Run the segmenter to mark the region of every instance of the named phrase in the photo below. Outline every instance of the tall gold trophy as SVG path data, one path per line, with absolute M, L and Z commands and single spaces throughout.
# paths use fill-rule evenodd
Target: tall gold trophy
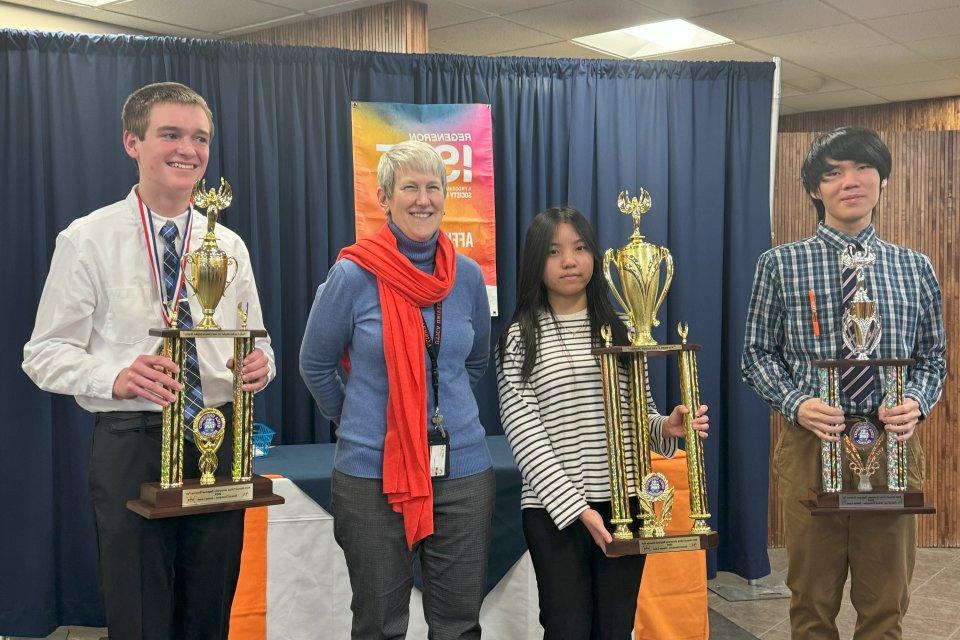
M 214 320 L 214 313 L 226 289 L 236 275 L 238 262 L 219 248 L 215 232 L 218 213 L 232 203 L 232 190 L 225 180 L 221 178 L 220 189 L 204 191 L 205 181 L 198 182 L 193 193 L 194 207 L 206 210 L 207 230 L 200 247 L 183 258 L 190 268 L 186 279 L 203 308 L 203 318 L 191 329 L 178 329 L 176 312 L 170 313 L 170 327 L 150 330 L 150 335 L 162 338 L 161 353 L 175 362 L 180 369 L 175 378 L 182 385 L 187 339 L 234 339 L 233 397 L 233 458 L 230 476 L 216 476 L 218 451 L 226 435 L 226 417 L 217 408 L 207 407 L 198 412 L 189 428 L 200 454 L 199 469 L 201 478 L 183 480 L 184 429 L 184 391 L 178 392 L 174 401 L 163 408 L 162 419 L 161 470 L 159 482 L 142 484 L 139 499 L 127 501 L 127 508 L 149 519 L 154 519 L 278 504 L 285 500 L 272 492 L 272 480 L 252 473 L 253 393 L 242 390 L 242 361 L 254 348 L 254 338 L 267 336 L 266 330 L 247 328 L 247 307 L 238 304 L 239 329 L 222 329 Z M 233 277 L 228 277 L 231 263 L 234 269 Z
M 700 404 L 696 354 L 701 345 L 687 343 L 688 328 L 685 323 L 677 324 L 681 344 L 657 344 L 651 333 L 652 327 L 660 325 L 657 316 L 673 277 L 673 259 L 668 249 L 646 242 L 639 230 L 641 217 L 650 210 L 652 202 L 649 193 L 641 189 L 640 196 L 630 199 L 628 192 L 621 192 L 618 201 L 619 210 L 633 218 L 634 230 L 627 245 L 617 250 L 608 249 L 604 256 L 604 273 L 611 291 L 628 315 L 630 345 L 613 346 L 609 326 L 603 329 L 604 346 L 590 351 L 600 357 L 612 506 L 613 542 L 606 545 L 606 555 L 615 556 L 715 548 L 718 543 L 718 534 L 710 529 L 702 445 L 691 424 Z M 682 402 L 690 412 L 684 416 L 684 432 L 692 525 L 691 532 L 678 535 L 666 533 L 666 525 L 670 520 L 675 490 L 664 475 L 652 470 L 650 447 L 650 428 L 647 398 L 648 357 L 678 355 Z M 628 370 L 632 420 L 627 425 L 621 413 L 618 359 L 626 357 Z M 628 465 L 639 485 L 634 489 L 640 508 L 636 515 L 630 513 Z M 628 461 L 624 443 L 624 428 L 630 429 L 634 450 Z M 623 291 L 622 296 L 612 280 L 611 265 L 617 266 Z M 643 522 L 636 537 L 629 527 L 635 518 Z M 661 286 L 661 271 L 665 274 Z
M 884 513 L 903 514 L 915 513 L 930 514 L 936 511 L 932 505 L 927 505 L 922 491 L 908 488 L 907 475 L 907 442 L 898 442 L 893 434 L 886 434 L 878 419 L 871 416 L 849 415 L 845 417 L 845 430 L 839 442 L 821 441 L 821 459 L 822 483 L 820 488 L 811 487 L 807 498 L 800 501 L 815 515 Z M 869 297 L 864 272 L 876 262 L 876 256 L 867 249 L 858 249 L 850 244 L 840 255 L 841 268 L 855 270 L 857 287 L 841 319 L 841 338 L 852 356 L 848 359 L 817 360 L 812 363 L 817 369 L 820 401 L 832 406 L 840 406 L 840 372 L 847 367 L 863 366 L 880 369 L 884 395 L 883 404 L 888 408 L 904 403 L 904 381 L 907 367 L 914 364 L 914 359 L 883 359 L 870 357 L 880 343 L 882 327 L 876 302 Z M 873 479 L 885 467 L 886 490 L 875 490 Z M 845 487 L 844 472 L 845 459 L 851 472 L 849 486 Z

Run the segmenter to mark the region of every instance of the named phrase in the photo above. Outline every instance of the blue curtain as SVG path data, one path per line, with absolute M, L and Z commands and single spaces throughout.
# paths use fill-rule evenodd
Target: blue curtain
M 567 203 L 580 208 L 597 227 L 603 247 L 623 246 L 631 230 L 630 220 L 615 209 L 618 191 L 646 186 L 655 205 L 642 224 L 647 238 L 672 250 L 678 269 L 655 338 L 676 343 L 676 322 L 690 322 L 691 340 L 705 345 L 699 359 L 702 399 L 711 406 L 712 435 L 706 445 L 710 506 L 722 543 L 710 566 L 752 578 L 767 574 L 766 529 L 768 410 L 740 383 L 739 364 L 745 312 L 756 258 L 770 243 L 768 188 L 773 64 L 604 61 L 390 54 L 160 38 L 53 34 L 0 30 L 0 194 L 6 208 L 0 246 L 7 265 L 0 276 L 0 297 L 7 309 L 0 367 L 0 409 L 3 426 L 0 495 L 6 525 L 0 528 L 0 634 L 45 635 L 59 624 L 101 624 L 94 534 L 85 471 L 92 420 L 69 399 L 38 391 L 18 367 L 58 232 L 76 217 L 123 197 L 137 177 L 121 146 L 119 112 L 126 95 L 147 82 L 176 79 L 197 89 L 212 104 L 216 127 L 208 178 L 227 177 L 234 186 L 235 201 L 222 220 L 246 239 L 279 363 L 279 377 L 258 397 L 258 418 L 275 427 L 283 444 L 329 441 L 329 424 L 319 416 L 298 375 L 298 349 L 313 295 L 340 248 L 354 240 L 350 101 L 492 104 L 494 134 L 500 319 L 494 321 L 495 335 L 515 307 L 517 262 L 522 235 L 534 214 L 548 206 Z M 678 403 L 676 362 L 654 359 L 652 382 L 659 407 Z M 476 392 L 488 432 L 500 433 L 494 377 L 490 370 Z

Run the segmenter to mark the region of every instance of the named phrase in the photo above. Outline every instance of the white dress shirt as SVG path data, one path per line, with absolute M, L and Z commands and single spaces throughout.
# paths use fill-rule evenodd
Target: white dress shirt
M 55 251 L 39 305 L 33 335 L 24 348 L 23 370 L 42 390 L 75 396 L 79 405 L 90 412 L 146 410 L 159 411 L 161 406 L 144 399 L 114 399 L 112 391 L 116 376 L 141 354 L 157 354 L 162 339 L 148 335 L 150 329 L 164 327 L 160 297 L 150 266 L 135 190 L 127 198 L 76 220 L 58 235 Z M 220 249 L 237 260 L 238 272 L 218 306 L 213 318 L 225 329 L 238 329 L 237 303 L 249 302 L 248 328 L 263 328 L 262 314 L 247 249 L 237 234 L 218 223 L 215 231 Z M 233 373 L 225 367 L 227 360 L 233 356 L 233 339 L 196 339 L 205 406 L 217 406 L 233 400 Z M 193 215 L 191 250 L 198 248 L 206 231 L 206 217 L 196 210 Z M 269 337 L 255 340 L 269 359 L 271 380 L 275 374 L 274 356 Z M 202 310 L 190 287 L 186 284 L 193 322 L 202 319 Z M 167 219 L 154 215 L 156 234 Z M 186 220 L 185 214 L 175 219 L 182 235 Z M 158 241 L 158 252 L 165 246 Z

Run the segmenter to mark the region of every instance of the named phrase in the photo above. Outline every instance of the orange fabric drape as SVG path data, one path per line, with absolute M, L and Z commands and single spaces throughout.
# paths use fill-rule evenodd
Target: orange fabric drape
M 639 594 L 635 625 L 635 640 L 706 640 L 709 636 L 705 551 L 651 554 L 647 556 Z M 668 459 L 652 453 L 654 470 L 664 473 L 675 490 L 673 516 L 667 531 L 673 533 L 689 532 L 691 527 L 688 484 L 686 473 L 686 455 L 679 449 L 674 458 Z
M 231 611 L 229 640 L 266 640 L 267 582 L 267 507 L 246 509 L 244 524 L 244 541 L 241 559 L 241 567 L 236 592 Z

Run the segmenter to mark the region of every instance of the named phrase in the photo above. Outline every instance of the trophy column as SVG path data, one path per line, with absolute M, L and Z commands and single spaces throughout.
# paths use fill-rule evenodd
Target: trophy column
M 612 517 L 611 522 L 614 526 L 614 540 L 629 540 L 634 536 L 627 526 L 632 522 L 628 500 L 629 492 L 622 427 L 623 423 L 620 405 L 619 373 L 616 354 L 605 353 L 600 356 L 603 385 L 603 397 L 610 484 Z M 611 332 L 609 326 L 603 326 L 602 336 L 607 346 L 611 344 Z
M 177 393 L 174 401 L 164 407 L 162 413 L 161 474 L 160 484 L 162 488 L 168 488 L 181 487 L 183 480 L 183 456 L 184 436 L 183 432 L 184 406 L 184 397 L 182 393 Z M 177 334 L 162 338 L 162 354 L 172 360 L 178 366 L 178 372 L 173 376 L 176 382 L 183 385 L 183 376 L 185 352 L 183 339 Z
M 824 492 L 833 493 L 841 491 L 842 487 L 842 447 L 840 442 L 830 442 L 821 440 L 822 487 Z M 839 395 L 837 371 L 832 367 L 819 369 L 818 374 L 820 400 L 825 404 L 835 407 L 839 407 Z
M 894 437 L 888 437 L 886 442 L 888 491 L 906 491 L 908 487 L 907 470 L 908 462 L 906 442 L 900 442 Z M 885 388 L 884 405 L 888 408 L 902 404 L 904 400 L 904 388 L 905 366 L 901 365 L 896 365 L 883 368 L 883 376 Z
M 233 427 L 233 453 L 232 478 L 234 482 L 251 480 L 252 475 L 252 442 L 253 420 L 253 393 L 243 391 L 242 369 L 244 360 L 254 347 L 254 339 L 250 337 L 236 337 L 234 341 L 234 380 L 233 384 L 234 398 Z
M 687 461 L 688 482 L 690 499 L 690 517 L 694 522 L 691 532 L 696 534 L 707 533 L 711 531 L 708 523 L 710 516 L 707 503 L 707 491 L 704 467 L 702 442 L 692 426 L 696 413 L 700 406 L 696 351 L 688 348 L 687 342 L 688 326 L 682 323 L 678 328 L 683 348 L 678 357 L 680 377 L 681 401 L 689 411 L 684 417 L 684 436 Z

